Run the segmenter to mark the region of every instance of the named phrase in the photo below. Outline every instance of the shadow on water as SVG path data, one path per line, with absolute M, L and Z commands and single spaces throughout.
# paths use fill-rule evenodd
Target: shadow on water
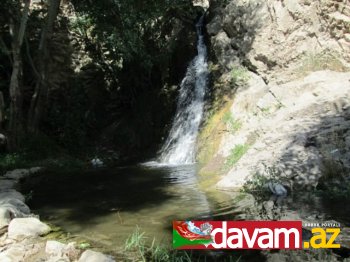
M 160 241 L 165 239 L 170 245 L 171 230 L 167 230 L 167 226 L 172 224 L 172 220 L 182 220 L 201 217 L 211 212 L 206 195 L 197 188 L 196 167 L 191 165 L 171 167 L 151 167 L 139 166 L 111 169 L 95 170 L 78 173 L 59 173 L 61 172 L 37 174 L 22 182 L 22 190 L 30 199 L 28 203 L 35 213 L 39 214 L 43 220 L 59 226 L 70 233 L 103 241 L 107 245 L 122 245 L 138 225 L 147 235 Z
M 159 205 L 173 197 L 171 193 L 164 190 L 165 183 L 174 182 L 175 178 L 168 178 L 164 176 L 166 169 L 153 169 L 134 167 L 129 168 L 122 168 L 110 170 L 106 169 L 92 170 L 80 173 L 65 173 L 55 172 L 35 175 L 22 183 L 22 191 L 26 194 L 30 195 L 29 205 L 36 211 L 48 206 L 52 208 L 65 208 L 69 210 L 69 214 L 66 218 L 70 220 L 75 220 L 81 223 L 88 223 L 96 217 L 105 215 L 111 212 L 121 210 L 135 212 L 149 205 Z

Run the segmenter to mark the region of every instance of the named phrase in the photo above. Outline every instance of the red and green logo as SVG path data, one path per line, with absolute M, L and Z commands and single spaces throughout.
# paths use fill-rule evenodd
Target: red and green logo
M 205 222 L 201 223 L 196 221 L 195 222 L 189 221 L 173 221 L 173 248 L 180 249 L 190 249 L 194 247 L 194 246 L 198 247 L 199 246 L 204 245 L 204 248 L 211 244 L 213 241 L 211 236 L 211 232 L 213 227 L 209 222 Z

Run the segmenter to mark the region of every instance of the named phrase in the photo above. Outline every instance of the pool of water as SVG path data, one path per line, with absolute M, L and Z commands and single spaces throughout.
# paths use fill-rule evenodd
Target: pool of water
M 61 173 L 63 172 L 38 174 L 27 179 L 22 185 L 22 191 L 30 197 L 29 205 L 35 214 L 39 214 L 42 220 L 59 226 L 64 230 L 74 235 L 100 244 L 105 250 L 110 251 L 123 246 L 126 240 L 138 227 L 148 238 L 150 244 L 154 239 L 158 242 L 169 245 L 171 244 L 172 221 L 192 219 L 199 220 L 214 219 L 225 220 L 244 219 L 244 208 L 237 208 L 237 193 L 232 193 L 216 191 L 210 193 L 201 191 L 198 185 L 197 174 L 197 169 L 195 165 L 176 166 L 161 166 L 152 164 L 110 169 L 100 169 L 81 172 Z M 349 219 L 350 207 L 345 203 L 325 199 L 305 192 L 305 194 L 295 194 L 284 199 L 271 199 L 286 213 L 296 213 L 304 218 L 309 217 L 316 222 L 321 222 L 325 219 L 334 219 L 349 227 Z
M 137 226 L 149 236 L 150 242 L 154 238 L 159 241 L 171 243 L 171 226 L 173 220 L 202 219 L 213 217 L 215 209 L 227 211 L 225 207 L 229 207 L 230 203 L 226 193 L 217 192 L 217 199 L 213 200 L 198 188 L 196 172 L 196 166 L 191 165 L 183 166 L 138 166 L 110 169 L 93 170 L 81 173 L 60 173 L 40 174 L 30 179 L 23 184 L 22 191 L 30 195 L 29 205 L 35 213 L 39 214 L 43 220 L 62 227 L 66 231 L 103 244 L 109 246 L 124 244 L 127 237 L 134 231 Z

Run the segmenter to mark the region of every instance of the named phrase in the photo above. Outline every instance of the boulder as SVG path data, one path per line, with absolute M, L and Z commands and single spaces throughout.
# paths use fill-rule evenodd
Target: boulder
M 33 217 L 30 217 L 26 218 L 16 218 L 11 221 L 8 228 L 8 237 L 14 239 L 19 239 L 22 237 L 36 237 L 49 233 L 51 229 L 50 228 L 49 226 L 43 223 L 38 219 Z
M 66 245 L 57 241 L 47 241 L 45 249 L 45 252 L 50 255 L 57 256 L 62 256 L 66 247 Z
M 30 210 L 28 206 L 23 202 L 21 200 L 17 199 L 13 198 L 15 199 L 0 200 L 0 206 L 9 210 L 13 215 L 13 217 L 24 217 L 29 215 L 30 214 Z
M 79 262 L 115 262 L 115 261 L 112 257 L 102 254 L 102 253 L 89 250 L 87 250 L 84 252 L 83 253 L 78 261 Z
M 0 192 L 3 191 L 9 190 L 13 188 L 16 182 L 17 181 L 15 181 L 11 179 L 0 179 Z
M 6 178 L 17 180 L 21 179 L 22 178 L 26 177 L 30 175 L 38 172 L 42 170 L 42 167 L 31 167 L 33 168 L 25 169 L 17 169 L 10 171 L 9 171 L 3 176 Z
M 9 209 L 2 207 L 0 207 L 0 229 L 8 225 L 13 217 L 13 215 Z
M 275 182 L 270 181 L 267 185 L 272 194 L 273 194 L 277 196 L 286 196 L 287 194 L 287 190 L 282 184 Z
M 79 257 L 81 251 L 75 248 L 75 243 L 73 242 L 68 244 L 64 244 L 57 241 L 56 241 L 51 240 L 46 242 L 45 252 L 49 255 L 53 262 L 54 260 L 55 262 L 54 258 L 68 259 L 68 261 L 76 261 Z
M 12 190 L 8 190 L 6 191 L 0 192 L 0 207 L 3 203 L 7 203 L 10 199 L 11 200 L 15 199 L 23 202 L 25 201 L 25 197 L 20 193 L 18 191 Z

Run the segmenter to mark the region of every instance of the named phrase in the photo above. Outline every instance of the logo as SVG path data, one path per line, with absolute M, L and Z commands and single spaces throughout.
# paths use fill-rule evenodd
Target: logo
M 311 237 L 306 241 L 302 241 L 302 221 L 173 221 L 173 247 L 177 249 L 291 249 L 314 248 L 340 248 L 340 245 L 333 243 L 340 232 L 340 228 L 313 228 L 310 233 Z M 331 238 L 328 234 L 332 234 Z

